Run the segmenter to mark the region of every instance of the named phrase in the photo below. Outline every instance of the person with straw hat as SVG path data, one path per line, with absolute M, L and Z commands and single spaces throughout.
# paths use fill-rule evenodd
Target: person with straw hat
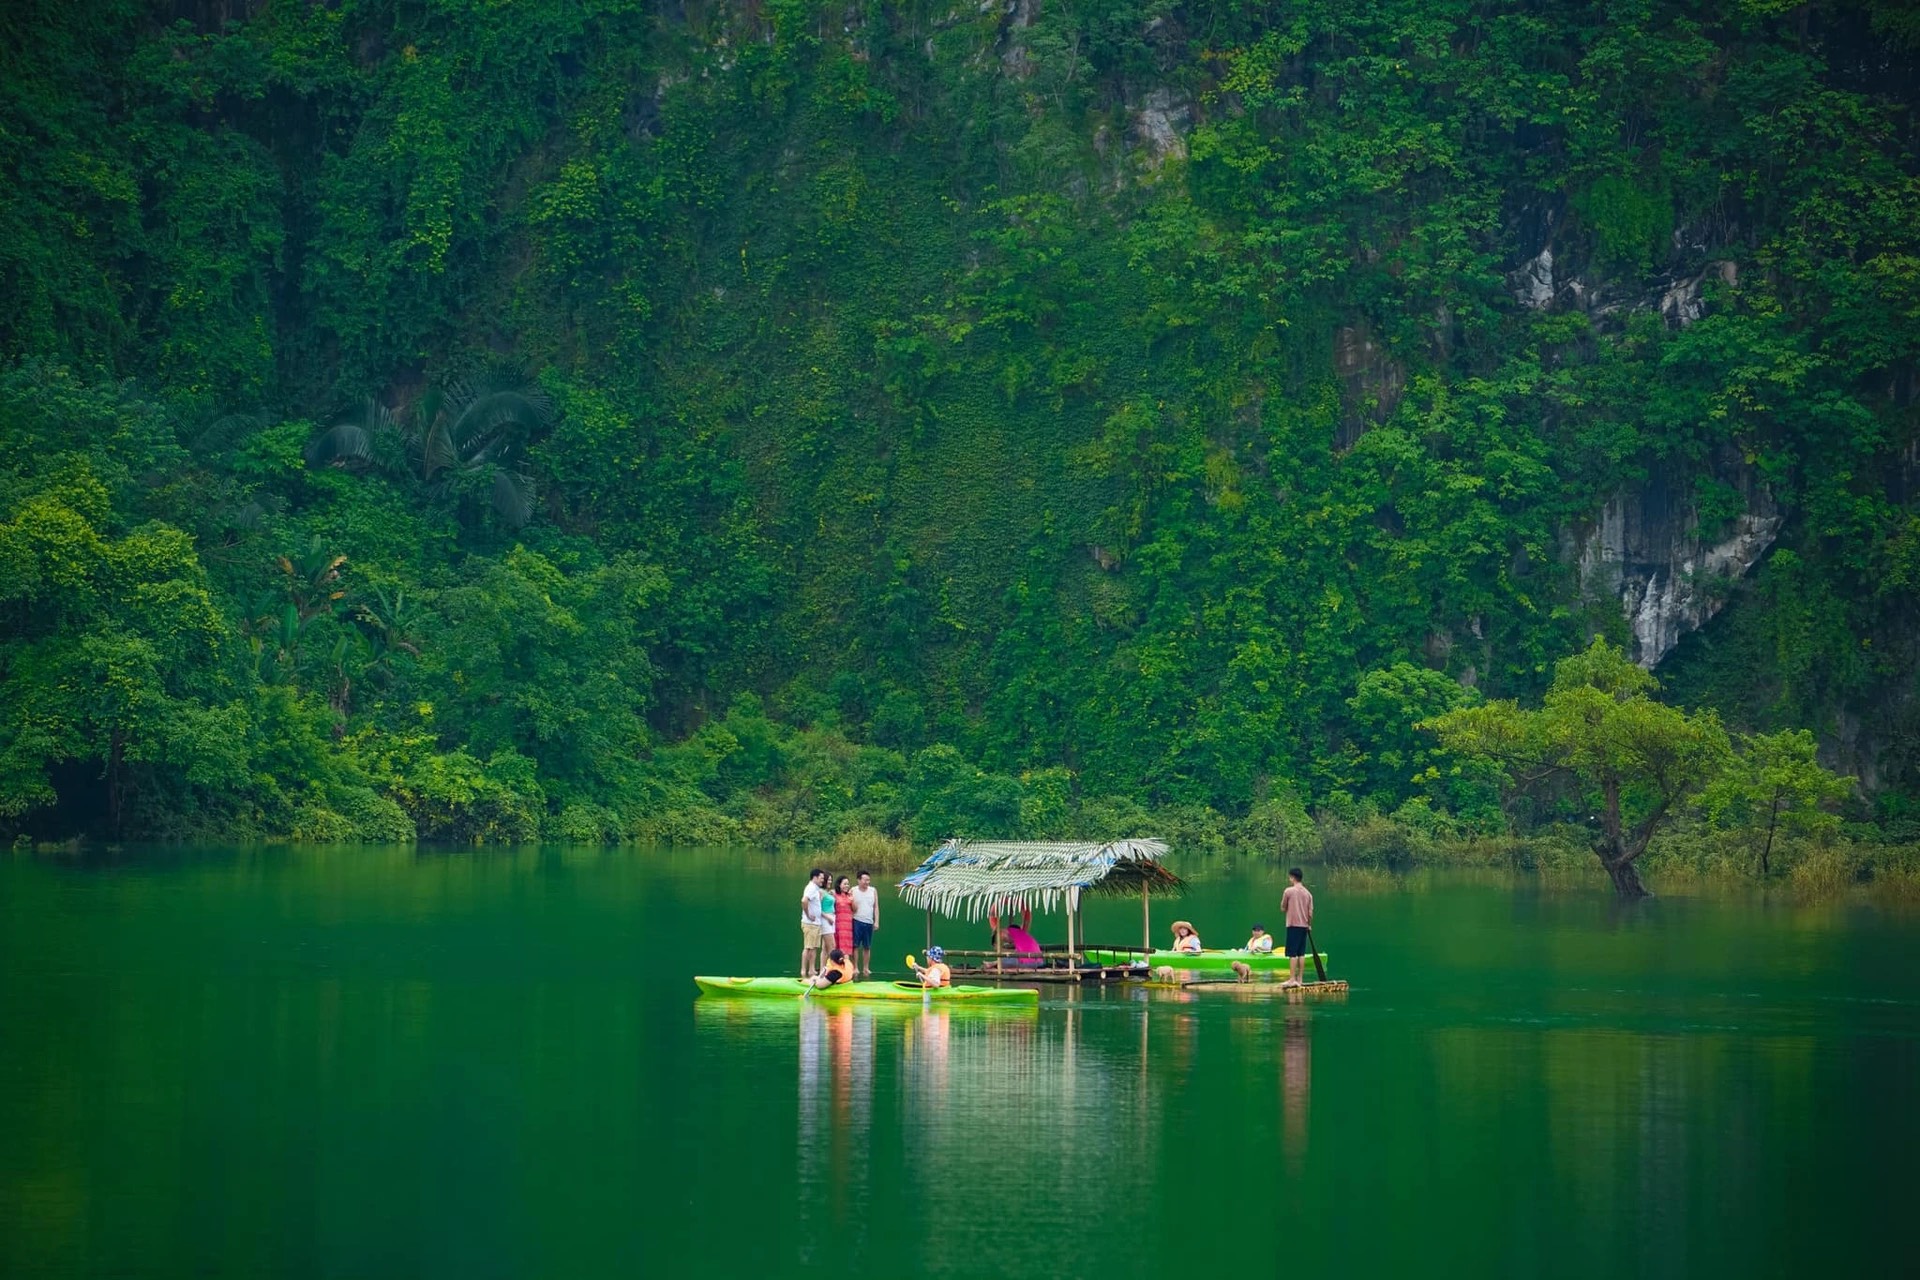
M 1180 920 L 1173 923 L 1172 930 L 1175 940 L 1172 950 L 1179 953 L 1199 953 L 1202 949 L 1200 938 L 1190 922 Z

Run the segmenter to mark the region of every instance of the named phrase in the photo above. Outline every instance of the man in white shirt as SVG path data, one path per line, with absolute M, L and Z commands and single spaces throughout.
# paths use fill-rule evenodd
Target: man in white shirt
M 811 872 L 801 900 L 802 909 L 801 924 L 803 939 L 800 976 L 803 981 L 811 978 L 820 971 L 825 938 L 824 919 L 820 904 L 825 890 L 827 871 L 816 867 Z
M 858 874 L 858 883 L 851 893 L 854 909 L 853 939 L 856 976 L 871 977 L 871 952 L 873 936 L 878 926 L 878 889 L 872 885 L 870 872 L 863 869 Z

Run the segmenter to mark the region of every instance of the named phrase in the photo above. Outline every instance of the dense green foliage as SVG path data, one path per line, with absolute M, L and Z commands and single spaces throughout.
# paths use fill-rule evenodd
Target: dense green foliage
M 830 839 L 847 829 L 1040 835 L 1153 823 L 1198 846 L 1293 847 L 1312 808 L 1353 829 L 1389 812 L 1413 829 L 1488 830 L 1504 820 L 1496 789 L 1414 725 L 1489 697 L 1534 697 L 1594 633 L 1627 638 L 1617 601 L 1583 596 L 1569 549 L 1608 498 L 1660 476 L 1714 530 L 1763 489 L 1786 517 L 1774 552 L 1661 670 L 1670 693 L 1754 735 L 1807 727 L 1894 820 L 1920 804 L 1920 527 L 1913 374 L 1920 351 L 1920 185 L 1914 170 L 1920 27 L 1896 0 L 1684 3 L 1016 1 L 989 7 L 775 0 L 666 9 L 625 0 L 260 0 L 239 4 L 30 0 L 0 17 L 0 350 L 16 362 L 0 383 L 0 821 L 34 833 L 233 831 L 314 838 Z M 1551 246 L 1553 289 L 1527 305 L 1526 265 Z
M 1645 896 L 1636 866 L 1663 825 L 1708 784 L 1723 780 L 1732 800 L 1759 787 L 1727 769 L 1732 748 L 1716 714 L 1710 710 L 1693 713 L 1662 704 L 1651 696 L 1658 682 L 1605 641 L 1597 638 L 1586 651 L 1561 660 L 1539 710 L 1524 710 L 1512 699 L 1456 709 L 1427 722 L 1446 746 L 1467 760 L 1493 762 L 1510 791 L 1563 781 L 1591 818 L 1594 852 L 1623 896 Z M 1797 818 L 1820 799 L 1822 773 L 1808 760 L 1816 785 L 1772 796 L 1771 808 Z M 1752 764 L 1763 771 L 1764 748 L 1756 747 Z

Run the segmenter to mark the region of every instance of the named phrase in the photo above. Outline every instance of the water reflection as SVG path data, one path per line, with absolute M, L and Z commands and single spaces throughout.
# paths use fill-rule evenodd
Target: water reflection
M 848 1006 L 813 1005 L 796 1010 L 798 1038 L 798 1174 L 803 1197 L 830 1229 L 823 1234 L 812 1230 L 803 1235 L 799 1251 L 800 1262 L 830 1261 L 848 1250 L 864 1250 L 871 1197 L 875 1020 Z
M 1311 1083 L 1311 1014 L 1300 1006 L 1289 1005 L 1282 1021 L 1281 1079 L 1282 1149 L 1287 1175 L 1298 1178 L 1305 1172 L 1309 1130 L 1308 1102 Z

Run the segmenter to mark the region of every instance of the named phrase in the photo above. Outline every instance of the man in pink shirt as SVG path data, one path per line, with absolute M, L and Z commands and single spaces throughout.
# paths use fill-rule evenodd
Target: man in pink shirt
M 1296 867 L 1289 870 L 1290 883 L 1282 896 L 1282 906 L 1285 916 L 1285 955 L 1289 958 L 1290 978 L 1283 986 L 1303 986 L 1303 963 L 1309 947 L 1309 928 L 1312 922 L 1314 904 L 1312 893 L 1304 886 L 1302 869 Z

